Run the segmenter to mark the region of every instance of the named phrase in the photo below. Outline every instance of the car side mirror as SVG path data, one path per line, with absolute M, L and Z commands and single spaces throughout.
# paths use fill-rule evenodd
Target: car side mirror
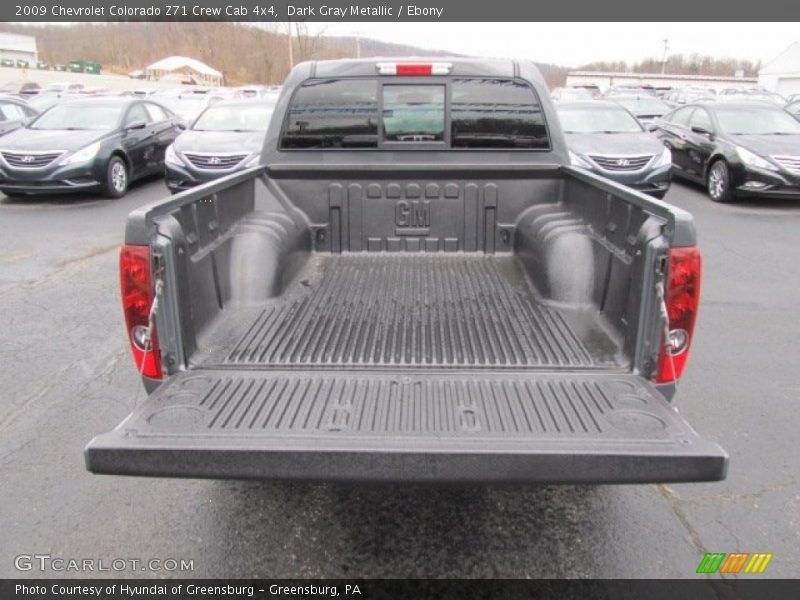
M 644 125 L 645 130 L 649 132 L 653 132 L 657 130 L 658 128 L 657 124 L 653 122 L 649 122 Z
M 182 121 L 180 121 L 176 123 L 176 127 L 180 130 L 185 131 L 188 127 L 186 123 Z
M 147 126 L 145 122 L 141 120 L 137 120 L 132 122 L 125 127 L 126 130 L 134 130 L 143 129 Z
M 709 137 L 709 138 L 713 137 L 713 132 L 712 132 L 705 128 L 698 126 L 692 126 L 691 129 L 692 132 L 700 135 L 704 135 Z

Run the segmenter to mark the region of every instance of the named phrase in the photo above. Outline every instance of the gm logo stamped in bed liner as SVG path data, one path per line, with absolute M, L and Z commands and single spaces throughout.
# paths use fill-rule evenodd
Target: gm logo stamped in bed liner
M 424 200 L 401 200 L 396 203 L 395 208 L 395 231 L 396 235 L 427 235 L 430 231 L 430 201 Z

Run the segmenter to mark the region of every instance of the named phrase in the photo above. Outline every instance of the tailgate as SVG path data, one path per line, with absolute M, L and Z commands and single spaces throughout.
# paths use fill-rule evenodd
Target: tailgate
M 407 372 L 320 371 L 208 369 L 184 372 L 168 380 L 113 431 L 96 437 L 86 448 L 87 469 L 96 473 L 161 476 L 374 481 L 577 482 L 651 482 L 720 480 L 725 477 L 728 455 L 717 445 L 702 439 L 648 382 L 635 375 L 619 373 L 522 373 L 509 371 L 490 374 Z

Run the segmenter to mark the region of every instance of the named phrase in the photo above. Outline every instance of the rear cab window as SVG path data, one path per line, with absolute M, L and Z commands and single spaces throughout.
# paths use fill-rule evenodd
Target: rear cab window
M 445 142 L 445 93 L 446 89 L 444 85 L 405 85 L 391 84 L 383 86 L 382 139 L 386 142 Z
M 307 82 L 297 90 L 288 109 L 281 141 L 281 149 L 318 149 L 375 148 L 378 143 L 378 90 L 375 80 L 365 79 L 342 79 L 338 80 L 318 80 Z
M 454 78 L 375 78 L 309 80 L 297 89 L 289 104 L 280 141 L 280 150 L 318 149 L 455 150 L 550 150 L 550 142 L 539 99 L 531 86 L 523 81 L 490 77 Z

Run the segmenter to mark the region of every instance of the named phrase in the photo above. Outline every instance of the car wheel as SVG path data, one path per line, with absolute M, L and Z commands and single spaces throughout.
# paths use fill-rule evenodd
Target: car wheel
M 713 201 L 723 203 L 729 202 L 733 200 L 733 195 L 731 187 L 729 170 L 727 164 L 724 160 L 718 160 L 712 164 L 708 171 L 707 184 L 708 194 Z
M 128 174 L 128 170 L 125 162 L 118 156 L 113 156 L 107 165 L 106 180 L 104 188 L 105 195 L 112 198 L 118 198 L 124 196 L 127 191 L 129 181 Z

